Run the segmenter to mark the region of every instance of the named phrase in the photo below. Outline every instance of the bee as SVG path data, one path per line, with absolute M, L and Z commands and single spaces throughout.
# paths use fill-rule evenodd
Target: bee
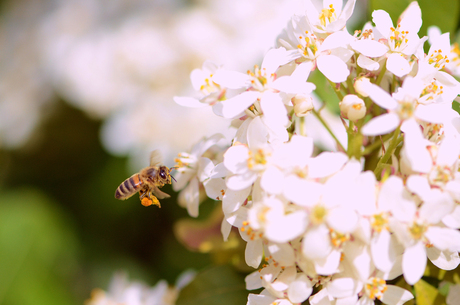
M 159 199 L 169 198 L 171 196 L 158 189 L 167 184 L 171 184 L 171 178 L 175 181 L 174 177 L 172 177 L 170 173 L 174 168 L 169 169 L 169 168 L 161 164 L 161 155 L 158 150 L 154 150 L 151 154 L 150 159 L 150 166 L 143 169 L 140 172 L 133 175 L 121 183 L 116 190 L 115 194 L 115 198 L 121 200 L 126 200 L 138 192 L 142 205 L 146 206 L 155 205 L 161 207 Z

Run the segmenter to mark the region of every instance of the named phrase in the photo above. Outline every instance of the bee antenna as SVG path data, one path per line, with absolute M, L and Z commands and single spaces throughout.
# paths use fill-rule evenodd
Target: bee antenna
M 177 183 L 176 179 L 171 175 L 170 175 L 173 180 Z

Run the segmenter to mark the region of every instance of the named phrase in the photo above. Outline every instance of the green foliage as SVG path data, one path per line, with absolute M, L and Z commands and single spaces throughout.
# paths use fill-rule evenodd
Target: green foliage
M 246 304 L 247 300 L 248 292 L 245 288 L 244 281 L 244 277 L 237 272 L 229 265 L 220 265 L 222 266 L 210 267 L 197 274 L 194 280 L 180 292 L 176 305 L 212 305 L 216 304 L 223 305 Z
M 57 305 L 74 304 L 73 299 L 71 281 L 76 274 L 77 242 L 73 230 L 72 224 L 57 206 L 40 192 L 29 189 L 21 189 L 16 191 L 6 192 L 0 195 L 0 304 L 19 305 L 38 304 Z

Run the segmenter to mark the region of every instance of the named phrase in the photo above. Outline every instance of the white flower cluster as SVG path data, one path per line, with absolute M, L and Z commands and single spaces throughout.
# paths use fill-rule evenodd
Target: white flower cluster
M 143 283 L 135 281 L 130 281 L 125 273 L 116 273 L 112 279 L 107 292 L 100 289 L 94 289 L 91 294 L 91 298 L 85 301 L 85 305 L 172 305 L 176 303 L 176 300 L 181 289 L 189 283 L 195 276 L 195 271 L 186 271 L 178 277 L 177 281 L 173 287 L 169 286 L 165 280 L 160 280 L 155 286 L 150 287 Z
M 226 239 L 232 227 L 236 227 L 247 244 L 245 254 L 246 264 L 259 269 L 246 277 L 247 290 L 265 288 L 260 294 L 249 294 L 248 304 L 297 304 L 309 299 L 310 304 L 373 304 L 376 298 L 386 304 L 402 304 L 414 297 L 410 292 L 386 282 L 402 275 L 410 286 L 422 278 L 428 259 L 436 266 L 445 270 L 455 269 L 460 264 L 460 176 L 459 171 L 460 139 L 460 116 L 452 108 L 452 102 L 460 92 L 460 84 L 448 72 L 452 61 L 449 33 L 430 36 L 431 47 L 427 55 L 422 49 L 427 37 L 420 38 L 417 34 L 422 24 L 421 11 L 417 2 L 412 2 L 394 27 L 388 13 L 380 9 L 372 13 L 374 27 L 370 23 L 352 36 L 345 27 L 356 3 L 350 0 L 342 8 L 342 1 L 325 0 L 319 9 L 307 0 L 307 14 L 294 16 L 277 39 L 278 46 L 268 51 L 261 65 L 246 73 L 231 71 L 207 61 L 201 70 L 192 71 L 192 82 L 198 93 L 196 97 L 175 97 L 176 103 L 191 107 L 211 106 L 216 115 L 233 119 L 232 126 L 237 128 L 231 147 L 218 149 L 218 135 L 199 142 L 190 153 L 178 155 L 176 190 L 184 189 L 180 196 L 192 216 L 197 216 L 201 189 L 212 199 L 221 200 L 224 214 L 222 233 Z M 337 140 L 338 151 L 317 153 L 313 140 L 304 126 L 309 117 L 316 116 L 330 130 L 313 103 L 315 85 L 307 81 L 312 70 L 317 69 L 331 82 L 340 99 L 341 118 L 348 137 L 345 147 Z

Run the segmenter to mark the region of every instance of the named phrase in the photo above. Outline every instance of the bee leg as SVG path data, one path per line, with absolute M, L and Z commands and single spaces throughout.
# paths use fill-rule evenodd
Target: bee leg
M 150 193 L 143 189 L 142 188 L 139 192 L 139 197 L 143 206 L 149 206 L 153 204 L 155 203 L 146 195 L 150 195 Z
M 161 207 L 160 203 L 156 196 L 153 195 L 151 191 L 149 191 L 149 197 L 153 205 L 157 205 L 160 209 Z

